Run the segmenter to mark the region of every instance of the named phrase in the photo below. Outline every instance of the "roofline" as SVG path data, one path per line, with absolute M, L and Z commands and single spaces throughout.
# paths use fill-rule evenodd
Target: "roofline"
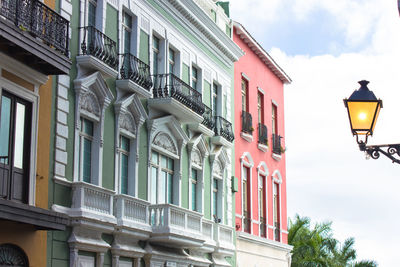
M 289 85 L 292 81 L 291 79 L 279 65 L 275 61 L 265 50 L 251 35 L 239 22 L 233 20 L 233 25 L 236 32 L 239 36 L 249 47 L 267 66 L 282 82 Z

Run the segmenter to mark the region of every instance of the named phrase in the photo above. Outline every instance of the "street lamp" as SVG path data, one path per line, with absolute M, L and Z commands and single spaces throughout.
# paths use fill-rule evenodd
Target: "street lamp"
M 396 155 L 400 158 L 400 144 L 375 145 L 367 146 L 368 136 L 372 136 L 379 113 L 379 112 L 382 107 L 382 101 L 377 99 L 373 92 L 369 90 L 367 86 L 369 82 L 364 80 L 358 82 L 362 86 L 357 90 L 355 90 L 349 98 L 344 100 L 345 107 L 347 108 L 351 129 L 353 136 L 356 135 L 357 142 L 361 151 L 364 151 L 374 159 L 380 158 L 380 152 L 389 158 L 395 163 L 400 163 L 400 159 L 394 158 Z

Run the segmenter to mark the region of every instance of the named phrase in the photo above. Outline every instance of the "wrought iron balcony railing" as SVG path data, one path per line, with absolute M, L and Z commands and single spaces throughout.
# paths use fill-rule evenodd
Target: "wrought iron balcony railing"
M 282 152 L 281 143 L 281 139 L 282 137 L 276 134 L 272 134 L 272 136 L 273 148 L 272 146 L 273 153 L 280 155 Z
M 214 118 L 215 122 L 215 126 L 214 130 L 216 135 L 218 136 L 222 136 L 223 137 L 230 142 L 232 142 L 234 139 L 234 134 L 232 128 L 232 124 L 224 118 L 220 116 L 215 116 Z
M 262 237 L 266 237 L 266 233 L 267 229 L 266 219 L 263 217 L 261 217 L 260 220 L 260 236 Z
M 245 111 L 242 111 L 242 117 L 241 115 L 242 121 L 242 132 L 250 134 L 252 134 L 253 130 L 254 130 L 252 126 L 252 118 L 251 114 Z
M 250 233 L 251 231 L 251 222 L 250 213 L 245 212 L 247 213 L 244 214 L 243 221 L 243 228 L 244 232 Z
M 153 75 L 153 98 L 164 98 L 171 97 L 175 99 L 189 108 L 198 114 L 202 116 L 205 110 L 205 106 L 202 102 L 202 95 L 183 81 L 171 73 L 166 74 L 161 74 Z
M 118 56 L 116 42 L 92 26 L 89 26 L 80 28 L 83 32 L 83 40 L 81 44 L 81 50 L 83 55 L 91 55 L 97 58 L 115 70 L 117 70 L 119 61 Z
M 280 242 L 280 224 L 277 222 L 275 222 L 274 225 L 274 240 Z
M 13 23 L 23 31 L 27 31 L 35 37 L 40 39 L 47 45 L 59 51 L 63 54 L 68 57 L 69 53 L 68 49 L 69 25 L 69 21 L 64 18 L 53 10 L 38 0 L 0 0 L 0 16 L 2 16 Z
M 259 123 L 258 128 L 258 143 L 262 144 L 267 146 L 268 144 L 268 134 L 267 127 L 263 124 Z
M 145 63 L 133 55 L 129 53 L 122 54 L 122 65 L 120 71 L 121 79 L 128 79 L 136 83 L 149 91 L 152 86 L 152 80 L 150 74 L 150 67 Z
M 208 107 L 205 104 L 204 106 L 205 110 L 203 114 L 203 117 L 204 119 L 202 123 L 204 125 L 208 128 L 212 130 L 214 130 L 215 124 L 215 120 L 213 115 L 212 114 L 212 110 Z

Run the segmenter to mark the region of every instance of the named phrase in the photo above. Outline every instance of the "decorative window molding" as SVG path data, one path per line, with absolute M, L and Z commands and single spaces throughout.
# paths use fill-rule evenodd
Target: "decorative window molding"
M 250 194 L 249 198 L 250 200 L 249 207 L 250 205 L 249 214 L 249 218 L 251 223 L 252 219 L 252 210 L 251 210 L 253 206 L 252 199 L 252 171 L 254 164 L 254 162 L 249 152 L 244 152 L 240 159 L 241 180 L 241 185 L 243 184 L 242 178 L 243 180 L 244 175 L 243 173 L 245 168 L 247 168 L 249 172 L 249 174 L 247 178 L 248 184 L 249 182 L 248 187 L 250 188 L 249 192 Z M 243 213 L 244 208 L 242 206 L 242 217 L 243 215 L 242 222 L 242 226 L 244 225 L 244 221 L 245 217 Z M 252 225 L 250 222 L 250 234 L 253 232 Z M 241 190 L 240 195 L 243 196 L 243 187 L 241 186 Z M 242 231 L 244 231 L 244 227 L 242 227 Z M 243 199 L 242 198 L 242 203 L 244 203 Z
M 281 242 L 282 238 L 282 193 L 281 195 L 282 187 L 282 176 L 279 170 L 275 170 L 272 174 L 272 193 L 274 190 L 274 184 L 277 184 L 278 186 L 278 190 L 279 206 L 279 212 L 278 210 L 279 216 L 279 239 Z M 275 229 L 275 225 L 273 225 L 274 230 Z M 274 238 L 275 236 L 275 230 L 274 232 Z M 274 211 L 273 209 L 273 213 L 274 215 Z
M 269 170 L 265 162 L 261 161 L 257 167 L 258 179 L 257 178 L 258 184 L 258 189 L 264 187 L 263 190 L 265 195 L 263 196 L 265 201 L 264 210 L 265 208 L 265 224 L 268 225 L 268 187 L 267 178 L 269 174 Z M 262 212 L 260 208 L 258 209 L 259 213 L 260 223 L 259 232 L 261 236 L 261 218 Z M 268 229 L 265 229 L 265 237 L 268 238 Z M 260 190 L 258 190 L 259 195 Z M 258 195 L 258 199 L 260 196 Z
M 182 150 L 189 140 L 186 134 L 182 129 L 180 124 L 174 116 L 171 115 L 147 121 L 148 133 L 148 172 L 149 176 L 148 181 L 148 193 L 147 191 L 148 200 L 150 200 L 151 190 L 151 162 L 152 150 L 156 151 L 174 160 L 173 189 L 174 192 L 179 192 L 179 194 L 173 194 L 173 204 L 180 206 L 182 201 L 181 192 L 182 161 L 181 160 Z
M 80 169 L 82 157 L 78 157 L 82 152 L 79 144 L 81 127 L 81 118 L 85 118 L 93 122 L 93 135 L 91 163 L 91 183 L 101 186 L 102 184 L 102 167 L 103 142 L 104 120 L 104 114 L 105 110 L 114 98 L 112 93 L 106 84 L 100 72 L 96 72 L 92 74 L 78 79 L 74 80 L 75 92 L 75 127 L 74 131 L 75 137 L 74 164 L 74 181 L 82 181 L 82 177 Z
M 211 169 L 211 173 L 212 173 L 210 186 L 211 198 L 210 205 L 211 205 L 210 209 L 214 215 L 213 209 L 214 197 L 212 193 L 214 189 L 214 185 L 213 182 L 215 178 L 218 182 L 218 188 L 217 211 L 216 217 L 218 217 L 213 219 L 218 222 L 220 218 L 220 222 L 224 222 L 224 209 L 225 207 L 224 202 L 224 198 L 226 191 L 226 180 L 227 178 L 224 171 L 228 167 L 230 163 L 226 148 L 221 146 L 217 149 L 213 151 L 214 152 L 210 155 Z
M 115 130 L 115 142 L 116 152 L 115 159 L 115 188 L 118 193 L 122 193 L 121 168 L 122 152 L 120 149 L 120 142 L 121 136 L 125 137 L 129 139 L 128 173 L 127 185 L 127 194 L 137 197 L 138 195 L 138 159 L 139 161 L 138 152 L 138 141 L 140 137 L 140 128 L 148 117 L 146 112 L 141 104 L 140 100 L 136 94 L 133 94 L 126 97 L 123 97 L 115 102 L 114 106 L 116 119 L 115 120 L 116 125 Z
M 197 173 L 196 197 L 196 211 L 203 213 L 204 211 L 204 166 L 205 158 L 209 155 L 209 151 L 203 136 L 199 134 L 193 137 L 187 145 L 189 158 L 189 177 L 188 181 L 189 185 L 189 207 L 191 208 L 193 205 L 193 198 L 192 194 L 193 194 L 191 186 L 192 182 L 192 169 L 196 169 Z

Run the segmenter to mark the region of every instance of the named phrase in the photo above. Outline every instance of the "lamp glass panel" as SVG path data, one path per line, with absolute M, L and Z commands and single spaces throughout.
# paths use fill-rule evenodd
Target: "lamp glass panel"
M 372 134 L 379 112 L 380 106 L 378 108 L 379 102 L 357 102 L 347 101 L 348 110 L 351 122 L 352 130 L 357 132 L 357 134 L 365 135 L 369 133 Z M 374 116 L 376 111 L 376 115 L 374 122 Z

